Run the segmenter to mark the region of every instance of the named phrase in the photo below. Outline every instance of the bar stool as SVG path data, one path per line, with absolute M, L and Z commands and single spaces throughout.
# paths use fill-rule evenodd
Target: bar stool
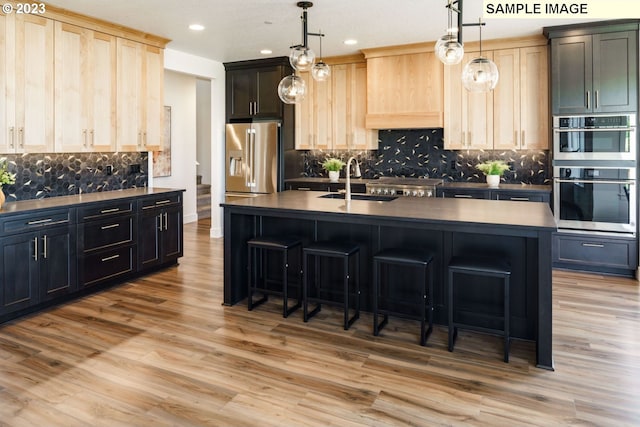
M 283 296 L 283 318 L 287 317 L 301 306 L 302 300 L 301 290 L 302 278 L 302 271 L 300 267 L 302 255 L 302 241 L 293 237 L 254 237 L 247 242 L 248 252 L 248 307 L 249 311 L 267 301 L 269 295 Z M 268 284 L 275 281 L 267 278 L 268 262 L 268 255 L 271 252 L 282 254 L 282 277 L 281 290 L 269 289 Z M 297 303 L 289 309 L 288 305 L 290 284 L 288 279 L 290 251 L 296 250 L 295 264 L 298 269 L 299 280 L 296 286 L 297 291 Z M 255 292 L 262 293 L 262 298 L 256 301 L 252 300 Z M 255 265 L 259 262 L 259 267 Z
M 351 242 L 319 241 L 303 248 L 303 318 L 306 323 L 321 310 L 322 304 L 337 305 L 342 305 L 344 313 L 344 330 L 348 330 L 355 320 L 359 318 L 360 309 L 359 258 L 360 246 Z M 330 270 L 321 270 L 321 262 L 322 258 L 343 260 L 342 278 L 342 291 L 322 288 L 322 276 L 331 272 Z M 310 256 L 314 261 L 314 287 L 317 293 L 311 297 L 309 294 L 310 279 L 309 260 Z M 350 288 L 351 270 L 350 265 L 353 258 L 355 258 L 355 266 L 353 270 L 355 275 L 353 292 Z M 355 299 L 355 314 L 349 319 L 350 302 L 351 298 Z M 309 303 L 316 303 L 316 306 L 310 313 L 308 309 Z M 342 296 L 342 302 L 337 301 L 329 296 Z
M 454 343 L 457 336 L 457 328 L 469 329 L 492 334 L 498 334 L 504 336 L 504 361 L 508 363 L 509 359 L 510 335 L 510 294 L 509 290 L 510 284 L 511 267 L 509 261 L 497 259 L 478 257 L 453 257 L 450 262 L 448 268 L 448 350 L 453 351 Z M 485 318 L 502 323 L 502 329 L 485 327 L 474 325 L 460 321 L 456 321 L 455 316 L 457 309 L 454 298 L 454 274 L 462 274 L 475 276 L 494 277 L 502 279 L 503 291 L 503 316 L 488 315 L 484 315 Z
M 420 345 L 424 346 L 433 329 L 433 271 L 432 267 L 433 255 L 428 251 L 416 249 L 390 248 L 381 251 L 374 255 L 373 260 L 374 265 L 373 274 L 373 329 L 374 336 L 378 336 L 380 331 L 388 322 L 389 314 L 396 316 L 420 321 L 421 325 Z M 401 299 L 392 298 L 389 294 L 390 287 L 387 274 L 383 275 L 383 267 L 393 265 L 412 268 L 419 271 L 421 280 L 414 284 L 414 292 Z M 412 314 L 409 310 L 417 308 L 419 315 Z M 379 313 L 383 315 L 383 322 L 378 322 Z M 426 326 L 428 318 L 428 330 Z

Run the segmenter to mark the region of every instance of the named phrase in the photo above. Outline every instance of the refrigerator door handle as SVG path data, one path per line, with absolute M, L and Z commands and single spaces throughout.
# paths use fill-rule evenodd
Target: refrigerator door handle
M 251 129 L 247 129 L 245 136 L 245 143 L 244 145 L 246 162 L 245 163 L 244 173 L 245 181 L 245 185 L 248 189 L 250 186 L 250 171 L 252 162 L 251 159 Z
M 251 158 L 250 185 L 252 189 L 255 188 L 256 175 L 255 170 L 255 159 L 256 155 L 255 151 L 256 147 L 256 130 L 252 128 L 251 131 L 251 135 L 250 139 L 251 143 Z

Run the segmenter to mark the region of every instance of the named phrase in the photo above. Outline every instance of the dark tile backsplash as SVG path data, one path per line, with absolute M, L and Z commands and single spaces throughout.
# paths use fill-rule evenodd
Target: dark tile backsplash
M 501 159 L 511 164 L 511 170 L 504 173 L 504 183 L 550 184 L 551 174 L 549 154 L 547 150 L 533 151 L 458 150 L 444 150 L 443 129 L 420 129 L 418 130 L 380 130 L 378 137 L 379 146 L 378 150 L 352 152 L 340 151 L 333 152 L 319 151 L 310 151 L 303 154 L 304 171 L 302 176 L 315 177 L 324 177 L 329 175 L 320 166 L 327 157 L 338 157 L 346 161 L 350 155 L 355 155 L 361 163 L 361 171 L 364 178 L 377 178 L 383 176 L 423 177 L 438 178 L 451 182 L 485 182 L 485 176 L 474 167 L 479 163 L 491 159 Z M 346 173 L 343 168 L 342 177 Z
M 147 170 L 148 153 L 128 152 L 124 153 L 65 153 L 1 155 L 0 159 L 6 159 L 8 170 L 16 174 L 16 183 L 12 185 L 3 185 L 2 189 L 6 196 L 7 202 L 86 193 L 115 190 L 139 187 L 145 187 L 148 181 Z M 132 164 L 140 164 L 140 173 L 130 174 L 130 168 Z M 107 175 L 107 165 L 112 167 L 111 175 Z

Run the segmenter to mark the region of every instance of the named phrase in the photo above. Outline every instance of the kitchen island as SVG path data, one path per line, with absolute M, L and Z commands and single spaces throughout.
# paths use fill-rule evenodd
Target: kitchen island
M 553 370 L 552 347 L 552 296 L 551 235 L 557 228 L 548 204 L 544 203 L 437 198 L 425 199 L 398 198 L 389 201 L 353 200 L 347 205 L 343 199 L 321 197 L 327 193 L 315 192 L 286 191 L 222 204 L 224 211 L 224 304 L 229 305 L 236 304 L 247 297 L 247 256 L 246 241 L 255 236 L 297 235 L 306 243 L 326 239 L 342 239 L 356 242 L 360 245 L 362 259 L 360 272 L 363 308 L 371 307 L 371 257 L 380 249 L 399 246 L 429 249 L 435 256 L 434 286 L 435 322 L 446 325 L 446 268 L 451 257 L 459 255 L 506 257 L 510 259 L 512 267 L 511 288 L 511 329 L 513 337 L 535 341 L 537 366 Z M 468 292 L 488 306 L 496 302 L 500 295 L 471 288 Z

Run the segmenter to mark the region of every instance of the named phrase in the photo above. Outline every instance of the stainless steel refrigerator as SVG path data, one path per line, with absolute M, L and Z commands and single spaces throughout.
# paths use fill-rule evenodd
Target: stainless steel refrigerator
M 227 196 L 250 196 L 261 194 L 273 193 L 279 190 L 279 185 L 281 170 L 281 164 L 279 152 L 279 130 L 280 122 L 276 121 L 241 123 L 226 123 L 226 146 L 225 153 L 226 175 L 226 190 Z

